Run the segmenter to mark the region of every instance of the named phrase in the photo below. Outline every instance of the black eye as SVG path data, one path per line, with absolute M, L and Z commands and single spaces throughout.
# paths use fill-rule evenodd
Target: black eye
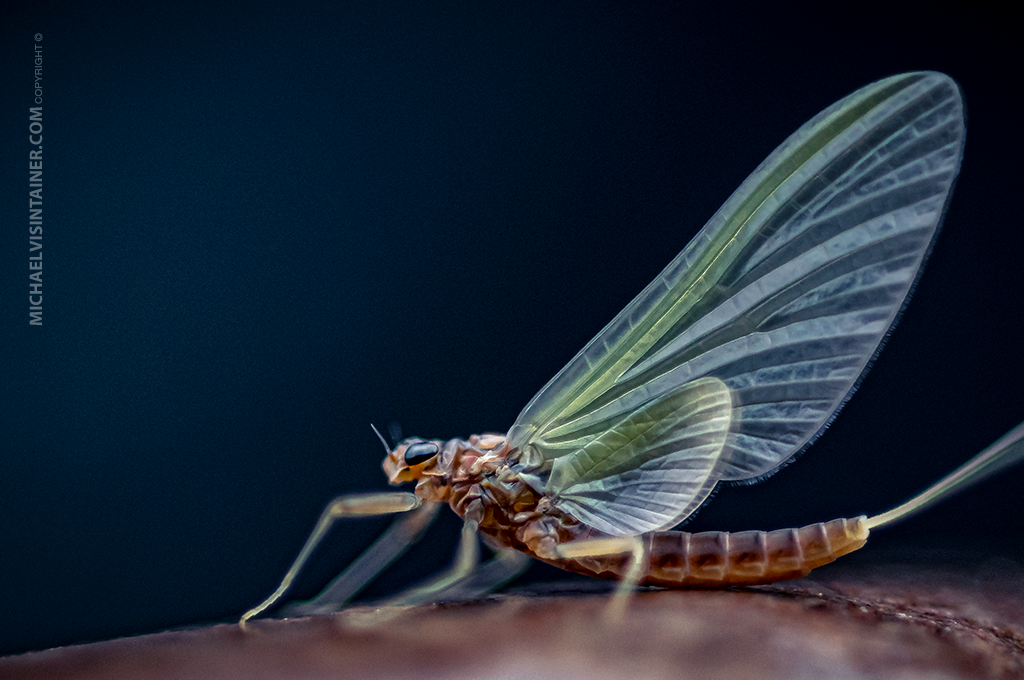
M 406 451 L 404 457 L 405 463 L 410 466 L 421 464 L 437 454 L 439 450 L 437 444 L 430 442 L 420 442 L 409 446 Z

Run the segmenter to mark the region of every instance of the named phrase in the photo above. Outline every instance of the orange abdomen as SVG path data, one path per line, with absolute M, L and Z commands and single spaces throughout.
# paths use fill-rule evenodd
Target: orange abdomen
M 767 532 L 762 531 L 689 533 L 676 531 L 656 532 L 643 536 L 648 562 L 639 583 L 670 588 L 714 588 L 765 584 L 803 577 L 813 570 L 863 546 L 869 534 L 865 516 L 851 519 L 839 519 L 810 525 L 797 529 L 785 529 Z M 621 580 L 628 566 L 628 556 L 570 559 L 554 562 L 565 569 L 613 580 Z

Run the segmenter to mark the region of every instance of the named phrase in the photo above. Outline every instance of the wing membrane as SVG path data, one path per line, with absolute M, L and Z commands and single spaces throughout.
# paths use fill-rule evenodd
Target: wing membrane
M 616 535 L 663 529 L 676 524 L 680 515 L 692 503 L 699 505 L 713 488 L 715 480 L 712 474 L 719 461 L 730 428 L 732 405 L 729 388 L 717 378 L 702 378 L 686 384 L 662 398 L 647 403 L 573 453 L 554 460 L 547 491 L 559 507 L 597 529 Z
M 941 73 L 915 73 L 893 77 L 868 86 L 823 111 L 793 134 L 752 174 L 668 267 L 532 399 L 509 432 L 509 442 L 535 463 L 575 455 L 632 414 L 703 377 L 719 378 L 732 392 L 731 429 L 714 473 L 715 479 L 744 480 L 768 474 L 808 444 L 821 431 L 855 387 L 900 312 L 933 241 L 960 162 L 964 135 L 962 105 L 956 84 Z

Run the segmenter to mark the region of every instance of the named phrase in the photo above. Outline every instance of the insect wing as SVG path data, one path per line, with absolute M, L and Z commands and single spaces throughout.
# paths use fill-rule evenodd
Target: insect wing
M 690 382 L 661 399 L 649 402 L 575 452 L 554 460 L 547 490 L 559 507 L 587 524 L 612 535 L 619 535 L 656 530 L 677 523 L 680 515 L 692 512 L 714 487 L 717 478 L 714 474 L 729 432 L 733 407 L 729 389 L 721 380 L 706 377 Z M 684 450 L 686 455 L 675 455 Z
M 769 474 L 813 440 L 852 392 L 898 316 L 935 237 L 960 163 L 965 132 L 959 89 L 949 77 L 936 73 L 911 73 L 879 81 L 834 104 L 799 129 L 766 159 L 667 268 L 532 399 L 509 432 L 509 441 L 529 463 L 543 465 L 577 453 L 651 403 L 661 401 L 693 381 L 708 376 L 721 380 L 731 390 L 731 429 L 712 474 L 715 480 L 746 480 Z M 622 474 L 652 475 L 649 461 L 635 445 L 638 468 L 620 467 Z M 623 533 L 640 533 L 648 523 L 639 519 L 631 526 L 620 517 L 604 517 Z M 704 498 L 678 498 L 681 521 Z M 683 448 L 661 455 L 686 458 L 692 453 Z M 559 486 L 568 490 L 573 480 L 559 477 Z

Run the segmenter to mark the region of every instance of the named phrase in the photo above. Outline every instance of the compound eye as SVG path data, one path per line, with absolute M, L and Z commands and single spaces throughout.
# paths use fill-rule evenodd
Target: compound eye
M 439 448 L 437 444 L 430 442 L 420 442 L 409 446 L 406 450 L 404 457 L 405 463 L 410 466 L 418 465 L 425 462 L 434 456 L 439 452 Z

